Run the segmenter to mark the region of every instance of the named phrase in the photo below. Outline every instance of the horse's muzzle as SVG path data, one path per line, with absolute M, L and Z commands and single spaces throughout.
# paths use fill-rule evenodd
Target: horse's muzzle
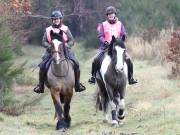
M 120 68 L 115 67 L 115 69 L 117 73 L 122 72 L 124 71 L 123 67 L 119 69 Z

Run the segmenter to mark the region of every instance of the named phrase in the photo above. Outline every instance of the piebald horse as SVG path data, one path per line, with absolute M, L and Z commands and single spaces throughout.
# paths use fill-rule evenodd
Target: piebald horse
M 48 87 L 50 90 L 52 98 L 55 108 L 55 117 L 56 115 L 58 120 L 57 123 L 56 128 L 57 130 L 62 129 L 66 129 L 70 127 L 71 122 L 71 118 L 69 113 L 70 109 L 71 97 L 72 99 L 73 94 L 73 90 L 75 83 L 74 71 L 72 62 L 70 61 L 72 60 L 67 59 L 65 55 L 65 49 L 66 49 L 62 39 L 62 32 L 61 30 L 58 34 L 54 33 L 51 30 L 52 46 L 52 59 L 53 59 L 50 65 L 49 69 L 47 73 L 47 83 Z
M 102 62 L 100 69 L 97 73 L 97 77 L 96 78 L 98 86 L 98 93 L 96 105 L 100 105 L 99 107 L 103 110 L 104 114 L 104 122 L 108 122 L 108 113 L 109 107 L 111 108 L 112 124 L 114 126 L 118 125 L 119 121 L 123 119 L 125 115 L 124 108 L 125 110 L 125 95 L 127 80 L 127 66 L 125 60 L 125 56 L 126 50 L 121 47 L 122 45 L 123 47 L 123 42 L 119 39 L 117 39 L 113 36 L 109 47 L 106 53 Z

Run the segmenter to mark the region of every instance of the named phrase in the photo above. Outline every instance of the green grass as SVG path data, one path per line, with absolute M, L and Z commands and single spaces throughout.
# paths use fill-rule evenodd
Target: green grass
M 78 59 L 81 59 L 80 65 L 82 70 L 81 74 L 81 78 L 82 82 L 86 85 L 87 89 L 85 92 L 78 93 L 74 93 L 71 106 L 71 110 L 72 124 L 71 128 L 65 133 L 60 133 L 55 130 L 56 120 L 53 119 L 54 115 L 54 108 L 52 100 L 48 89 L 46 89 L 46 93 L 42 96 L 42 100 L 36 102 L 28 105 L 26 107 L 23 114 L 15 117 L 10 116 L 0 113 L 0 135 L 9 135 L 13 133 L 15 135 L 57 135 L 61 134 L 70 135 L 137 135 L 180 135 L 180 80 L 167 80 L 167 72 L 165 68 L 159 65 L 149 65 L 147 61 L 134 61 L 135 69 L 135 75 L 139 82 L 137 85 L 127 87 L 126 102 L 126 117 L 124 121 L 124 125 L 117 128 L 112 127 L 110 123 L 102 124 L 102 112 L 98 112 L 96 113 L 94 97 L 94 93 L 96 89 L 96 86 L 89 85 L 87 81 L 90 76 L 90 72 L 91 64 L 92 59 L 95 54 L 95 50 L 90 52 L 79 48 L 79 44 L 72 49 L 76 52 Z M 33 69 L 36 64 L 40 61 L 40 57 L 43 51 L 39 48 L 32 49 L 32 48 L 26 46 L 25 49 L 28 49 L 26 56 L 17 60 L 19 62 L 24 60 L 24 59 L 28 58 L 27 71 L 29 74 L 37 79 L 37 70 L 34 72 L 30 72 L 29 69 Z M 40 96 L 30 91 L 28 91 L 24 96 L 16 95 L 20 99 L 24 102 L 27 98 L 40 98 Z

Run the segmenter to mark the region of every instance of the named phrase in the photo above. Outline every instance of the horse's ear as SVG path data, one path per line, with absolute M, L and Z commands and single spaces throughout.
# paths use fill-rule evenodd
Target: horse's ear
M 63 31 L 61 29 L 59 32 L 60 37 L 61 36 L 63 35 Z
M 115 36 L 113 34 L 112 38 L 112 42 L 115 42 L 116 40 Z
M 112 47 L 113 43 L 117 40 L 116 39 L 113 34 L 112 39 L 110 44 Z
M 54 33 L 52 29 L 50 32 L 50 36 L 52 40 L 54 37 Z
M 113 42 L 111 42 L 108 49 L 108 55 L 112 56 L 113 44 Z
M 116 39 L 113 34 L 112 39 L 110 45 L 110 47 L 108 49 L 108 53 L 111 57 L 112 56 L 112 52 L 114 43 L 116 40 Z

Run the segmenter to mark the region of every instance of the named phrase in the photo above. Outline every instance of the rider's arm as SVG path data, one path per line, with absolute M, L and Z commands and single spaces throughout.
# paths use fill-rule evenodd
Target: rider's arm
M 123 42 L 124 41 L 125 41 L 127 37 L 126 29 L 125 28 L 123 24 L 122 23 L 120 36 Z
M 49 44 L 47 40 L 47 36 L 46 31 L 43 36 L 42 42 L 42 46 L 46 48 L 50 48 L 51 46 L 50 42 Z
M 105 43 L 104 32 L 103 25 L 101 24 L 99 24 L 97 28 L 97 36 L 100 42 L 100 44 L 104 44 Z
M 72 47 L 74 44 L 74 38 L 71 33 L 68 27 L 67 33 L 66 33 L 68 38 L 68 42 L 67 43 L 69 47 Z

